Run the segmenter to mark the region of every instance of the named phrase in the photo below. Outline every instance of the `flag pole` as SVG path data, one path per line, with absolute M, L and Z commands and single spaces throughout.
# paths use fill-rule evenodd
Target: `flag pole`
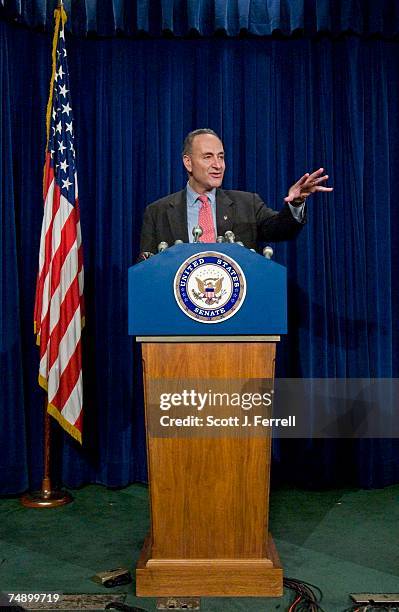
M 57 318 L 50 324 L 47 314 L 52 312 L 50 303 L 43 308 L 44 297 L 53 296 L 47 292 L 43 293 L 44 278 L 51 268 L 57 276 L 57 269 L 54 260 L 49 268 L 45 268 L 44 250 L 43 245 L 47 239 L 51 245 L 52 240 L 47 227 L 45 213 L 43 227 L 46 231 L 42 232 L 39 273 L 38 277 L 35 304 L 35 331 L 41 351 L 41 359 L 39 371 L 39 383 L 46 392 L 44 402 L 43 476 L 41 490 L 23 495 L 20 500 L 23 506 L 40 508 L 61 506 L 74 500 L 71 495 L 63 490 L 53 489 L 51 481 L 51 416 L 55 417 L 68 432 L 81 442 L 81 422 L 76 418 L 71 424 L 69 412 L 65 409 L 65 417 L 60 410 L 60 403 L 65 407 L 65 401 L 68 397 L 59 379 L 54 384 L 54 378 L 48 385 L 49 360 L 55 356 L 47 352 L 49 345 L 49 331 L 57 327 Z M 49 200 L 48 193 L 50 181 L 54 185 L 56 181 L 59 192 L 66 189 L 63 194 L 64 200 L 68 189 L 74 183 L 69 181 L 68 174 L 61 182 L 54 169 L 56 162 L 52 155 L 57 154 L 58 168 L 65 149 L 62 138 L 58 142 L 58 150 L 54 152 L 55 147 L 54 135 L 56 131 L 54 123 L 56 111 L 53 105 L 53 96 L 56 80 L 65 77 L 63 87 L 58 81 L 56 95 L 67 96 L 67 76 L 66 51 L 62 53 L 56 48 L 60 38 L 64 39 L 63 26 L 67 18 L 62 0 L 58 0 L 58 5 L 54 13 L 56 24 L 53 42 L 53 68 L 46 117 L 47 139 L 43 189 L 45 207 L 56 208 L 57 202 Z M 63 126 L 70 133 L 68 153 L 68 162 L 72 165 L 72 156 L 74 152 L 72 132 L 72 118 L 68 124 L 58 116 L 57 121 L 57 130 Z M 76 188 L 76 200 L 67 206 L 75 206 L 74 217 L 77 229 L 76 242 L 80 242 L 79 214 Z M 70 393 L 76 405 L 76 397 L 81 400 L 82 395 L 78 379 L 76 396 Z M 76 268 L 83 273 L 82 260 L 78 251 Z M 80 365 L 81 361 L 79 344 L 79 351 L 73 363 Z M 61 399 L 54 396 L 54 389 L 62 391 Z M 61 62 L 56 70 L 56 57 L 63 60 L 65 71 Z M 71 109 L 66 99 L 64 107 L 68 110 L 68 118 Z M 77 298 L 78 305 L 82 306 L 82 298 L 80 292 Z M 68 165 L 66 159 L 61 165 L 66 169 Z M 71 363 L 75 356 L 71 355 Z M 52 130 L 49 129 L 53 120 Z M 53 140 L 49 141 L 52 133 Z M 58 313 L 58 322 L 61 314 Z M 52 392 L 50 397 L 50 387 Z
M 20 499 L 22 505 L 26 507 L 44 508 L 49 507 L 55 507 L 67 504 L 73 502 L 73 497 L 65 491 L 61 490 L 52 490 L 50 470 L 51 462 L 51 421 L 50 416 L 47 410 L 47 397 L 44 398 L 44 447 L 43 458 L 44 462 L 43 475 L 41 490 L 24 494 Z

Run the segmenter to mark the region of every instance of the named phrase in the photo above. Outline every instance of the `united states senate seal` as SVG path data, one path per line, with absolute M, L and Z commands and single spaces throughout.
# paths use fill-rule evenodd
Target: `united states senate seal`
M 187 316 L 202 323 L 218 323 L 229 318 L 235 314 L 243 304 L 246 293 L 246 280 L 242 270 L 236 261 L 222 253 L 211 251 L 198 253 L 185 260 L 180 267 L 175 276 L 174 283 L 174 294 L 178 305 Z

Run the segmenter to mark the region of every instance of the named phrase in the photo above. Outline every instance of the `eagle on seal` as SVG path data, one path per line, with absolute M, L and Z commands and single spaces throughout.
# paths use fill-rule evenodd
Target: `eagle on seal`
M 222 289 L 223 279 L 221 278 L 214 279 L 210 278 L 203 281 L 200 278 L 196 277 L 199 293 L 197 297 L 204 299 L 206 304 L 211 305 L 219 301 L 221 289 Z

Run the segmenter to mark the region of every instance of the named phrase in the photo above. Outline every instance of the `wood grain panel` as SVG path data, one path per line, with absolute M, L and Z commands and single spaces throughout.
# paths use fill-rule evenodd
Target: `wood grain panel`
M 251 437 L 237 436 L 210 438 L 163 438 L 148 435 L 150 414 L 147 410 L 147 441 L 151 512 L 151 533 L 147 551 L 143 555 L 137 570 L 137 595 L 267 595 L 266 590 L 277 596 L 282 589 L 282 569 L 270 559 L 272 548 L 267 545 L 271 440 L 267 437 Z M 145 343 L 142 347 L 145 397 L 150 395 L 152 381 L 167 379 L 179 380 L 213 378 L 225 379 L 228 391 L 228 379 L 272 379 L 274 375 L 275 343 L 237 343 Z M 207 592 L 199 592 L 199 587 L 206 580 Z M 227 577 L 231 578 L 228 588 L 226 584 Z
M 243 343 L 234 343 L 142 343 L 142 354 L 146 367 L 146 375 L 150 378 L 254 378 L 274 378 L 275 343 Z
M 148 558 L 151 548 L 149 540 L 144 546 L 143 551 L 138 563 L 136 573 L 136 596 L 241 596 L 245 597 L 252 596 L 277 597 L 283 595 L 283 571 L 271 537 L 268 545 L 267 550 L 268 558 L 261 560 L 226 560 L 222 559 L 180 560 L 170 560 L 166 559 L 162 561 L 152 560 Z

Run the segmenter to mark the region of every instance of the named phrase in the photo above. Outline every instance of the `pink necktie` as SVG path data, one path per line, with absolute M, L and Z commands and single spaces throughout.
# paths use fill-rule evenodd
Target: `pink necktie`
M 201 202 L 201 206 L 199 212 L 198 221 L 198 225 L 203 229 L 203 233 L 199 241 L 203 243 L 208 243 L 215 242 L 215 231 L 212 212 L 211 206 L 207 196 L 205 195 L 200 195 L 197 199 Z

